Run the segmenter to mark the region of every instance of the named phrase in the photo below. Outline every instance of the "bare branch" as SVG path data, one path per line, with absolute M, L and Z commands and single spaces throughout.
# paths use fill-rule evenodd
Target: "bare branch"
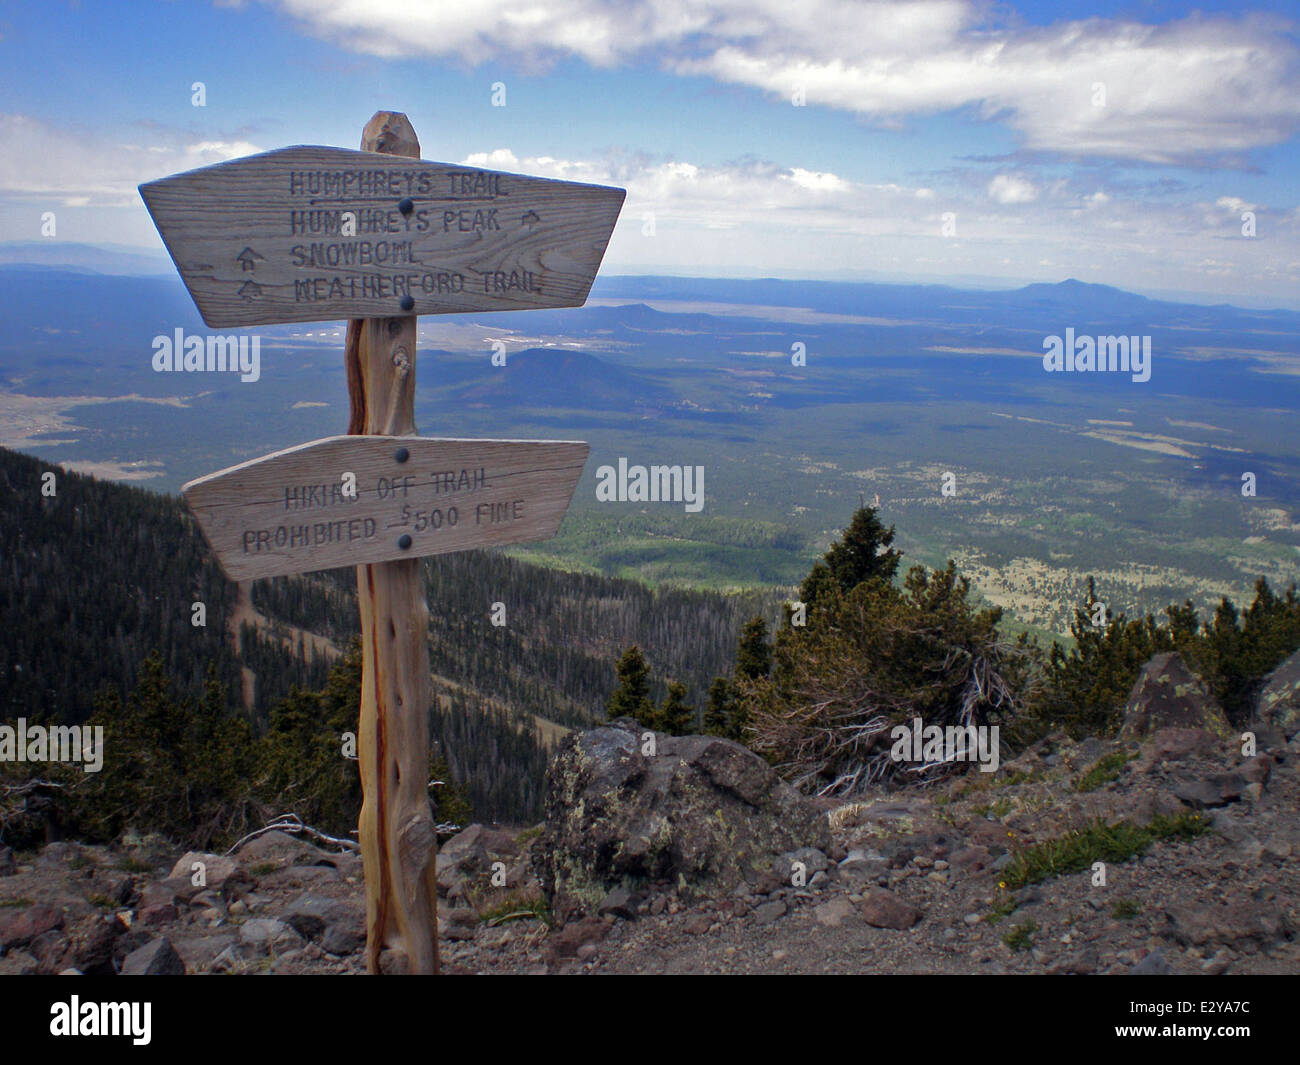
M 359 852 L 360 848 L 358 842 L 329 835 L 303 823 L 297 815 L 289 813 L 281 815 L 269 822 L 263 827 L 248 834 L 235 843 L 224 855 L 230 857 L 244 845 L 256 838 L 274 831 L 305 835 L 320 842 L 354 852 Z

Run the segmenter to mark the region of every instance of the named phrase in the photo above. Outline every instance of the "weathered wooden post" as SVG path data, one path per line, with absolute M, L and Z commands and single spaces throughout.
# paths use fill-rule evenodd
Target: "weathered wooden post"
M 430 676 L 428 645 L 428 614 L 418 557 L 357 566 L 357 590 L 364 653 L 357 750 L 363 793 L 359 832 L 365 879 L 367 918 L 367 970 L 380 972 L 384 948 L 403 952 L 409 973 L 438 972 L 437 929 L 436 832 L 428 795 Z M 417 318 L 412 316 L 350 320 L 345 355 L 349 385 L 349 434 L 414 436 Z M 365 125 L 360 149 L 419 159 L 419 142 L 405 115 L 380 111 Z
M 581 442 L 429 439 L 415 436 L 416 314 L 581 306 L 587 295 L 623 202 L 624 190 L 421 162 L 418 141 L 404 114 L 380 111 L 365 126 L 360 153 L 315 146 L 283 149 L 147 183 L 140 190 L 185 283 L 209 327 L 349 318 L 345 353 L 350 409 L 347 436 L 327 437 L 199 478 L 183 487 L 185 497 L 228 577 L 241 580 L 356 564 L 364 659 L 357 752 L 364 795 L 359 827 L 366 886 L 368 972 L 436 973 L 436 833 L 428 793 L 430 679 L 426 606 L 419 557 L 473 547 L 545 539 L 556 534 L 589 451 Z M 230 338 L 217 337 L 184 358 L 226 360 Z

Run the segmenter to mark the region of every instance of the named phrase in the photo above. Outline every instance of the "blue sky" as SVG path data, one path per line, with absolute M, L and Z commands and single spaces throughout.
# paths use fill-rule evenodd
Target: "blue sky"
M 1073 277 L 1142 291 L 1251 304 L 1300 306 L 1300 36 L 1293 2 L 1172 4 L 1157 0 L 977 3 L 966 0 L 479 0 L 475 4 L 324 0 L 48 2 L 0 4 L 0 240 L 39 240 L 41 214 L 56 211 L 59 240 L 161 247 L 134 187 L 142 180 L 298 142 L 356 146 L 362 124 L 378 108 L 406 111 L 421 137 L 425 158 L 625 186 L 628 199 L 604 272 L 954 281 L 992 287 Z M 204 82 L 206 106 L 192 106 L 192 83 Z M 491 106 L 496 82 L 506 85 L 506 107 Z M 1256 236 L 1241 232 L 1251 214 Z

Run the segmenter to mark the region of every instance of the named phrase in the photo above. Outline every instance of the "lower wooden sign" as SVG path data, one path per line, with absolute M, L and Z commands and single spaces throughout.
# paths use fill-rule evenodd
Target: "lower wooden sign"
M 347 435 L 321 439 L 268 455 L 191 481 L 181 490 L 224 571 L 232 580 L 245 580 L 552 538 L 557 532 L 582 472 L 589 448 L 585 442 L 451 439 Z

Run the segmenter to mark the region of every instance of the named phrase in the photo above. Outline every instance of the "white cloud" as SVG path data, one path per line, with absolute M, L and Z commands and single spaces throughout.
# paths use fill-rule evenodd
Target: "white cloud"
M 991 183 L 962 174 L 946 189 L 858 183 L 836 173 L 800 180 L 799 170 L 756 159 L 717 168 L 676 161 L 619 159 L 548 164 L 554 172 L 581 173 L 584 180 L 627 187 L 628 199 L 603 269 L 609 272 L 684 272 L 711 276 L 752 275 L 801 277 L 870 276 L 985 278 L 989 284 L 1077 277 L 1133 289 L 1204 291 L 1209 296 L 1294 305 L 1300 274 L 1292 249 L 1300 242 L 1300 211 L 1279 211 L 1271 217 L 1269 241 L 1242 238 L 1236 215 L 1210 201 L 1151 203 L 1131 191 L 1097 189 L 1095 177 L 1056 181 L 1040 187 L 1009 173 Z M 541 160 L 515 159 L 515 170 L 542 174 Z M 943 215 L 957 215 L 957 238 L 942 237 Z M 641 224 L 647 213 L 656 216 L 655 236 L 646 237 Z M 1223 288 L 1224 276 L 1232 278 L 1231 294 Z M 728 231 L 726 241 L 716 239 L 719 228 Z
M 6 148 L 0 155 L 0 197 L 10 201 L 17 200 L 67 206 L 142 206 L 137 190 L 139 183 L 261 151 L 257 145 L 243 140 L 212 140 L 187 143 L 180 133 L 171 134 L 172 143 L 154 144 L 122 143 L 92 132 L 55 129 L 36 119 L 19 114 L 0 114 L 0 141 Z
M 533 67 L 575 57 L 600 68 L 655 60 L 671 71 L 764 90 L 787 102 L 798 87 L 810 104 L 848 110 L 882 123 L 963 108 L 1016 129 L 1027 149 L 1163 163 L 1215 160 L 1229 162 L 1248 149 L 1285 141 L 1300 125 L 1300 97 L 1295 80 L 1297 47 L 1280 22 L 1262 17 L 1210 18 L 1195 16 L 1157 26 L 1098 18 L 1043 27 L 989 21 L 989 6 L 969 0 L 478 0 L 472 4 L 353 0 L 280 0 L 311 32 L 357 51 L 385 57 L 427 55 L 477 64 L 505 58 Z
M 1235 196 L 1224 196 L 1216 199 L 1216 206 L 1233 213 L 1238 213 L 1244 211 L 1252 211 L 1256 209 L 1256 205 L 1247 202 Z
M 999 204 L 1008 205 L 1030 203 L 1038 199 L 1038 191 L 1032 182 L 1020 177 L 1000 173 L 991 180 L 987 190 L 989 197 Z
M 1129 288 L 1202 290 L 1223 299 L 1224 263 L 1232 263 L 1234 294 L 1292 305 L 1300 274 L 1292 249 L 1300 242 L 1300 210 L 1270 214 L 1270 241 L 1244 239 L 1231 197 L 1182 203 L 1145 201 L 1141 192 L 1099 189 L 1092 174 L 1037 185 L 1016 174 L 998 174 L 991 182 L 976 172 L 956 175 L 946 189 L 855 182 L 837 173 L 816 173 L 755 158 L 719 167 L 645 157 L 572 160 L 521 157 L 502 149 L 470 156 L 465 163 L 626 187 L 629 194 L 603 269 L 609 272 L 684 272 L 706 275 L 821 277 L 855 274 L 984 278 L 992 282 L 1073 276 Z M 957 237 L 942 236 L 944 214 L 956 214 Z M 646 236 L 641 223 L 648 214 L 655 215 L 654 237 Z
M 1293 304 L 1300 287 L 1300 209 L 1287 205 L 1253 204 L 1218 189 L 1198 200 L 1147 199 L 1143 189 L 1099 184 L 1095 173 L 1034 183 L 1016 171 L 990 176 L 974 167 L 923 185 L 857 182 L 842 174 L 751 158 L 725 165 L 620 153 L 578 159 L 522 155 L 498 146 L 462 159 L 468 165 L 627 188 L 627 201 L 606 258 L 605 272 L 684 272 L 705 275 L 812 277 L 840 276 L 982 278 L 991 283 L 1074 276 L 1129 288 L 1180 289 L 1226 298 Z M 9 114 L 0 118 L 0 135 L 12 149 L 0 156 L 0 237 L 35 234 L 40 211 L 60 205 L 82 209 L 60 223 L 60 236 L 130 243 L 157 242 L 135 187 L 140 182 L 258 150 L 235 136 L 202 141 L 160 129 L 149 144 L 130 144 Z M 1244 238 L 1238 215 L 1246 208 L 1260 211 L 1260 239 Z M 942 235 L 946 214 L 956 215 L 956 237 Z M 655 215 L 654 236 L 645 234 L 643 219 Z
M 257 153 L 263 150 L 251 142 L 245 141 L 206 141 L 186 146 L 182 149 L 185 154 L 215 162 L 223 161 Z
M 849 187 L 844 180 L 832 173 L 814 172 L 795 167 L 790 171 L 789 179 L 802 188 L 814 191 L 829 191 L 834 192 L 843 191 Z

